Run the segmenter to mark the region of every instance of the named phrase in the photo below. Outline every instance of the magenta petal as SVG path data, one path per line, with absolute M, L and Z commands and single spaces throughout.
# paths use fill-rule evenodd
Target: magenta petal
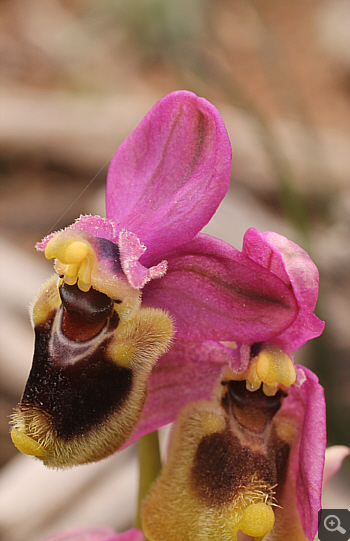
M 315 314 L 305 311 L 301 309 L 296 320 L 287 330 L 282 333 L 275 342 L 283 349 L 291 351 L 295 351 L 304 345 L 309 340 L 317 337 L 321 335 L 324 329 L 324 322 L 319 319 Z
M 296 480 L 296 495 L 298 511 L 306 538 L 310 541 L 314 539 L 318 526 L 318 511 L 321 507 L 321 496 L 326 444 L 326 412 L 324 394 L 324 390 L 318 382 L 318 378 L 310 370 L 297 365 L 299 384 L 291 386 L 289 394 L 282 407 L 284 413 L 289 410 L 291 417 L 298 421 L 300 428 L 300 442 L 291 454 L 290 476 Z
M 310 310 L 314 310 L 318 296 L 319 274 L 316 266 L 308 254 L 294 242 L 279 234 L 274 232 L 260 232 L 253 228 L 249 228 L 245 234 L 243 244 L 242 252 L 258 263 L 266 268 L 278 276 L 287 283 L 290 282 L 292 286 L 298 301 L 301 305 Z
M 267 269 L 283 280 L 286 284 L 292 287 L 300 309 L 297 319 L 286 331 L 279 336 L 277 342 L 282 348 L 293 351 L 301 347 L 307 340 L 317 337 L 323 332 L 324 324 L 313 312 L 317 301 L 319 278 L 318 269 L 306 252 L 296 244 L 283 236 L 273 232 L 266 232 L 262 233 L 251 227 L 246 233 L 244 237 L 242 252 L 247 256 Z
M 145 305 L 167 309 L 175 319 L 178 337 L 198 340 L 240 341 L 250 344 L 262 341 L 270 341 L 292 324 L 298 314 L 298 307 L 293 293 L 282 280 L 227 244 L 207 235 L 200 234 L 195 239 L 171 254 L 165 254 L 168 264 L 167 274 L 159 281 L 151 282 L 144 287 L 143 300 Z
M 148 384 L 148 393 L 142 417 L 127 445 L 141 436 L 174 421 L 181 410 L 187 403 L 203 399 L 210 399 L 214 386 L 224 367 L 228 365 L 234 368 L 239 364 L 239 349 L 229 352 L 228 349 L 215 342 L 198 342 L 182 340 L 176 340 L 172 348 L 166 354 L 161 357 L 153 369 Z
M 107 216 L 115 222 L 118 232 L 124 228 L 136 234 L 147 247 L 145 260 L 149 261 L 161 258 L 161 254 L 190 240 L 208 222 L 226 193 L 229 184 L 231 159 L 231 147 L 224 124 L 216 108 L 204 99 L 186 91 L 178 91 L 167 95 L 156 104 L 126 140 L 119 147 L 111 163 L 108 174 L 106 202 Z
M 122 230 L 119 235 L 118 245 L 120 253 L 121 266 L 131 286 L 137 289 L 141 288 L 148 282 L 153 279 L 162 277 L 166 273 L 167 267 L 167 262 L 163 261 L 155 266 L 148 268 L 139 263 L 139 259 L 147 249 L 140 241 L 136 235 L 125 230 Z

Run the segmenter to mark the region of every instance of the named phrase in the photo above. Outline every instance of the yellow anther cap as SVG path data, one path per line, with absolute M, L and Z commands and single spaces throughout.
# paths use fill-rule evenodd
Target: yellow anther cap
M 274 526 L 275 518 L 274 512 L 271 506 L 265 503 L 261 502 L 260 503 L 252 504 L 245 509 L 240 525 L 240 529 L 246 534 L 253 537 L 260 537 L 268 534 Z
M 293 362 L 283 350 L 276 345 L 272 344 L 267 344 L 261 351 L 258 356 L 256 366 L 256 372 L 259 379 L 268 386 L 272 386 L 273 384 L 278 383 L 289 386 L 295 382 L 296 378 L 296 371 Z
M 97 257 L 94 249 L 88 241 L 80 236 L 80 231 L 64 231 L 54 236 L 48 243 L 45 249 L 45 256 L 49 259 L 54 258 L 59 262 L 56 262 L 56 270 L 64 276 L 63 281 L 70 285 L 75 285 L 78 281 L 78 287 L 84 292 L 90 291 L 91 283 L 91 273 L 93 268 L 97 261 Z
M 88 254 L 91 248 L 86 242 L 82 241 L 73 241 L 67 245 L 61 257 L 56 256 L 63 262 L 71 264 L 75 264 L 81 262 Z M 66 260 L 64 262 L 63 256 Z
M 49 259 L 56 258 L 64 264 L 79 264 L 89 253 L 92 250 L 90 245 L 85 240 L 75 240 L 68 238 L 64 235 L 58 234 L 49 241 L 45 249 L 45 256 Z

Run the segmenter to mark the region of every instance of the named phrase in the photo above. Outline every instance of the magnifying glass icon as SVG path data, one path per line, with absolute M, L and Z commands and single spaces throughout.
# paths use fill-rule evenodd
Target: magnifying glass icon
M 340 519 L 335 515 L 328 515 L 324 520 L 324 526 L 328 531 L 333 532 L 338 531 L 342 534 L 346 534 L 346 530 L 340 525 Z

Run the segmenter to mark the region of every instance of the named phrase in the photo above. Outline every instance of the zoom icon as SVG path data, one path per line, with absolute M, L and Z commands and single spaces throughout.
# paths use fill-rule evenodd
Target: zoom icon
M 350 511 L 347 509 L 323 509 L 319 511 L 319 526 L 318 535 L 319 541 L 350 541 Z

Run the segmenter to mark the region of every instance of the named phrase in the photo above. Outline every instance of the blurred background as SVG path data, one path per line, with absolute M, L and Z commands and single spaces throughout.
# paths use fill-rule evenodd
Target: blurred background
M 9 440 L 8 417 L 19 400 L 31 365 L 33 338 L 27 311 L 31 297 L 51 272 L 51 265 L 34 250 L 34 244 L 48 233 L 70 224 L 80 213 L 104 214 L 104 191 L 108 164 L 115 150 L 157 100 L 175 89 L 188 89 L 212 101 L 219 110 L 227 126 L 233 149 L 231 190 L 206 230 L 240 248 L 245 230 L 252 226 L 285 234 L 307 250 L 320 269 L 320 294 L 316 314 L 327 323 L 323 336 L 296 353 L 296 360 L 316 371 L 327 395 L 329 445 L 349 444 L 350 278 L 350 4 L 345 0 L 81 0 L 2 0 L 0 48 L 1 64 L 0 123 L 1 179 L 1 321 L 0 378 L 1 404 L 0 534 L 3 541 L 35 541 L 62 528 L 81 525 L 110 525 L 121 531 L 131 525 L 137 480 L 135 450 L 131 448 L 99 464 L 62 472 L 43 469 L 40 463 L 18 453 Z M 323 507 L 349 507 L 349 460 L 325 493 Z

